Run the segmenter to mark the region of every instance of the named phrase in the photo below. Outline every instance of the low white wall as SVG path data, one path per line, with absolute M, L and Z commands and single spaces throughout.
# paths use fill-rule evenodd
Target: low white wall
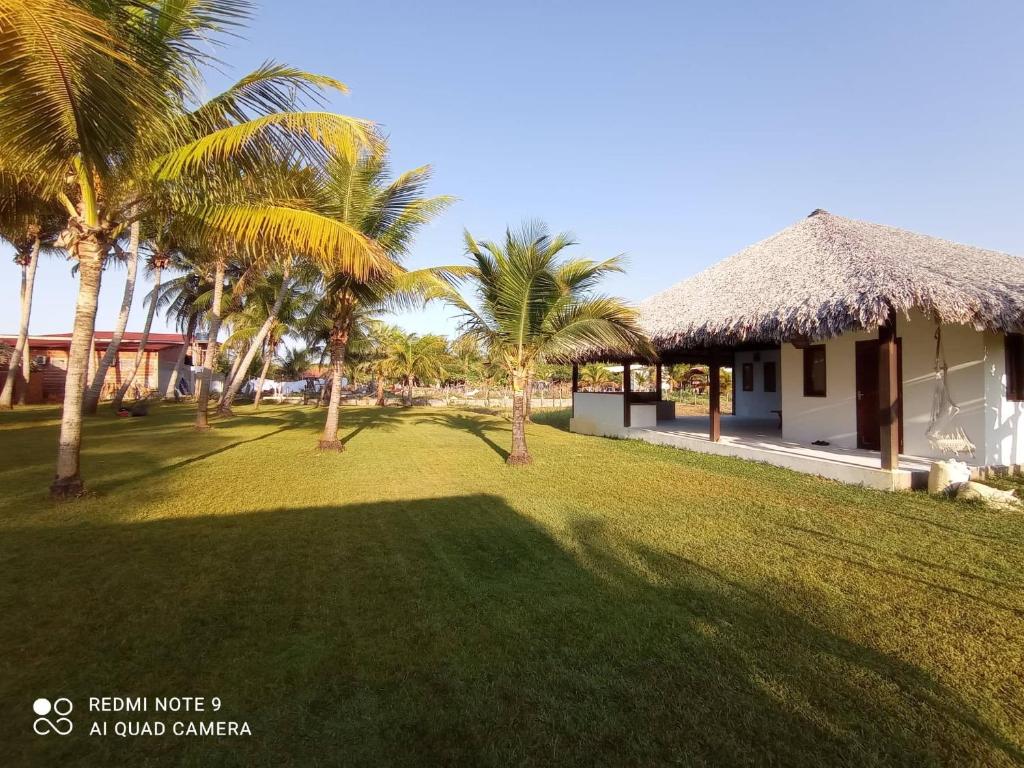
M 985 395 L 984 422 L 986 465 L 1005 466 L 1024 464 L 1024 403 L 1006 400 L 1005 338 L 1002 334 L 984 333 L 985 356 L 984 361 Z
M 578 392 L 573 394 L 573 416 L 570 421 L 570 431 L 583 434 L 620 437 L 624 432 L 624 405 L 622 393 L 594 393 Z
M 803 397 L 803 351 L 785 343 L 782 348 L 781 380 L 784 439 L 803 443 L 824 440 L 838 447 L 856 448 L 855 341 L 877 338 L 877 332 L 853 332 L 824 342 L 826 347 L 826 397 Z M 897 336 L 902 339 L 903 385 L 904 454 L 941 459 L 941 454 L 932 449 L 925 435 L 930 420 L 935 383 L 935 323 L 916 312 L 909 321 L 901 315 L 897 320 Z M 957 422 L 980 450 L 973 463 L 992 463 L 984 447 L 986 443 L 984 373 L 986 352 L 983 334 L 967 326 L 943 326 L 943 343 L 950 373 L 949 380 L 951 397 L 962 408 Z
M 735 365 L 733 369 L 733 382 L 735 398 L 735 415 L 753 418 L 771 418 L 775 415 L 772 411 L 782 409 L 780 350 L 769 350 L 755 353 L 751 351 L 737 352 L 735 356 Z M 774 362 L 776 366 L 776 392 L 764 392 L 764 362 Z M 742 390 L 742 372 L 744 363 L 750 363 L 753 367 L 753 391 Z M 754 361 L 755 354 L 759 357 L 759 362 Z
M 632 403 L 630 406 L 630 427 L 655 427 L 657 424 L 657 412 L 658 408 L 657 403 Z

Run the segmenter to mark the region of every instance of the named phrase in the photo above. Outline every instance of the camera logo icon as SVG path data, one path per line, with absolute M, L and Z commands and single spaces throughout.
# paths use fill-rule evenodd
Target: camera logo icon
M 38 716 L 33 725 L 34 732 L 38 735 L 54 734 L 64 736 L 69 735 L 73 729 L 73 722 L 67 717 L 73 709 L 73 705 L 69 698 L 58 698 L 52 702 L 46 698 L 39 698 L 34 701 L 32 706 L 34 713 Z M 52 719 L 46 716 L 55 715 Z

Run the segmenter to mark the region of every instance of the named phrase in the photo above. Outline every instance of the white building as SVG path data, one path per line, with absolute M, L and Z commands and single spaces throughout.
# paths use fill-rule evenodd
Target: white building
M 979 470 L 1024 465 L 1024 290 L 1024 259 L 817 211 L 806 219 L 641 303 L 641 321 L 658 351 L 661 363 L 697 362 L 711 366 L 713 410 L 709 420 L 674 419 L 654 394 L 616 393 L 617 402 L 595 400 L 608 395 L 578 393 L 571 428 L 579 432 L 631 437 L 708 452 L 736 455 L 881 488 L 902 488 L 918 484 L 930 460 L 956 454 Z M 720 417 L 715 411 L 714 380 L 720 365 L 733 368 L 735 416 Z

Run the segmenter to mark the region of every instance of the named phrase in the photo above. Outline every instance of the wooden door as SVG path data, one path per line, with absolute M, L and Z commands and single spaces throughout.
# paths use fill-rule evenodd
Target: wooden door
M 879 354 L 879 340 L 868 340 L 856 342 L 855 364 L 857 448 L 872 450 L 880 450 Z M 897 339 L 897 350 L 898 406 L 900 418 L 899 450 L 903 451 L 902 405 L 902 348 L 901 339 Z

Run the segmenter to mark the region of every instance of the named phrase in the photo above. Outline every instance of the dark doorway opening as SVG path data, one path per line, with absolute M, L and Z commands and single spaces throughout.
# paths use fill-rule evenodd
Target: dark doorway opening
M 855 371 L 857 438 L 857 448 L 880 451 L 879 349 L 880 342 L 876 340 L 856 341 L 856 366 Z M 902 340 L 897 338 L 898 411 L 900 415 L 899 425 L 899 451 L 903 452 L 902 383 Z

